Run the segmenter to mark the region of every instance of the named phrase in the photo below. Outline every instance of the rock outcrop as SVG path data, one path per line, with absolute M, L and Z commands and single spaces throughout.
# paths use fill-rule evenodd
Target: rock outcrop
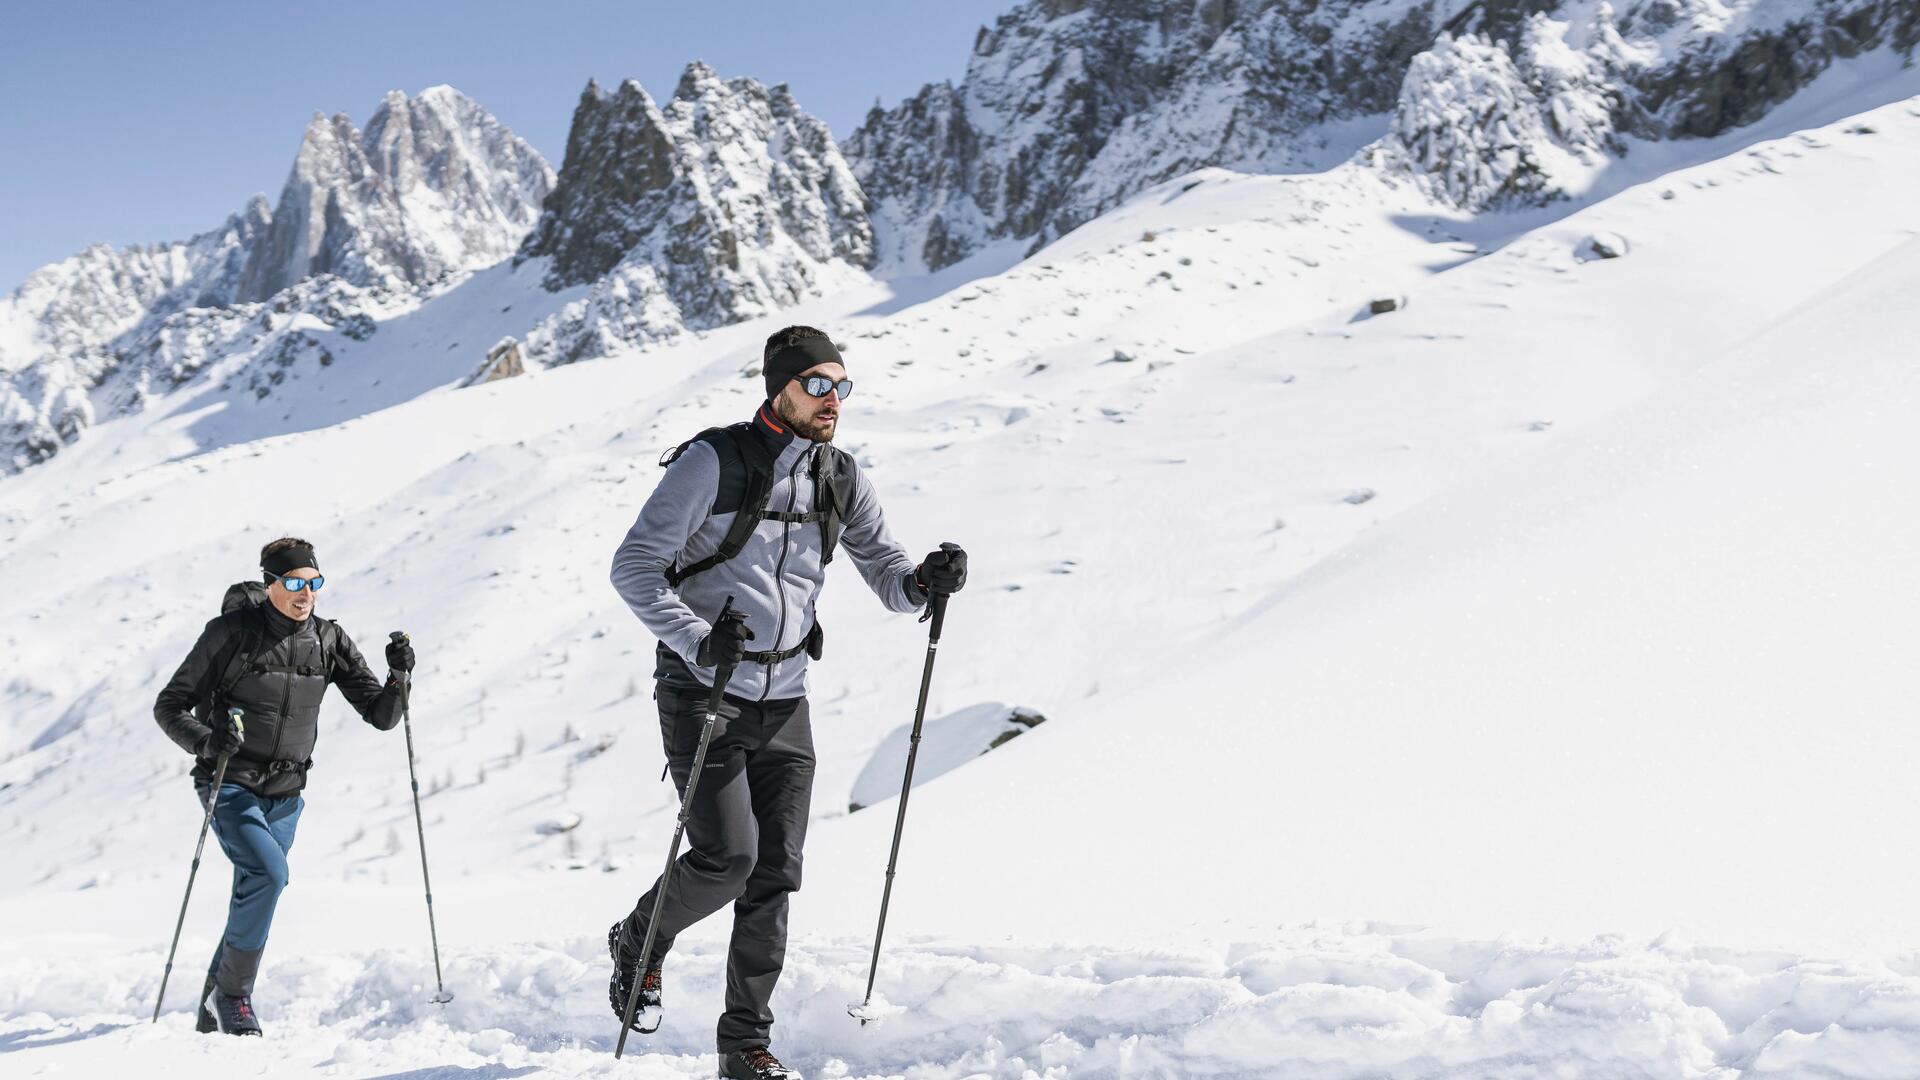
M 542 365 L 570 362 L 753 316 L 795 303 L 829 282 L 850 280 L 873 263 L 873 239 L 861 191 L 825 124 L 801 110 L 783 85 L 769 89 L 749 78 L 724 80 L 703 63 L 688 66 L 670 99 L 658 106 L 636 81 L 625 81 L 610 94 L 590 82 L 576 109 L 562 170 L 537 230 L 529 236 L 516 259 L 546 259 L 545 284 L 552 291 L 584 285 L 589 293 L 527 336 L 528 354 Z

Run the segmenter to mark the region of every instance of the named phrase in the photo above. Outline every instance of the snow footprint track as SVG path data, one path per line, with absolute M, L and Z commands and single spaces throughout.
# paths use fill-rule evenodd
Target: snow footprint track
M 880 971 L 884 1019 L 863 1028 L 844 1014 L 863 986 L 866 941 L 805 942 L 790 951 L 775 1037 L 783 1056 L 814 1077 L 1020 1077 L 1028 1075 L 1262 1076 L 1284 1060 L 1291 1076 L 1522 1076 L 1569 1066 L 1590 1075 L 1710 1076 L 1831 1073 L 1907 1076 L 1920 1069 L 1920 976 L 1887 968 L 1607 938 L 1576 946 L 1544 942 L 1473 942 L 1363 927 L 1304 927 L 1219 952 L 980 947 L 919 939 L 890 948 Z M 447 975 L 457 999 L 435 1007 L 427 958 L 386 952 L 280 960 L 256 999 L 269 1030 L 263 1072 L 359 1076 L 422 1068 L 536 1068 L 559 1078 L 605 1074 L 617 1023 L 606 1011 L 604 948 L 585 936 L 562 948 L 533 944 L 453 954 Z M 159 1076 L 205 1067 L 214 1044 L 190 1034 L 191 1004 L 181 999 L 157 1028 L 135 1022 L 152 1003 L 157 952 L 111 953 L 103 938 L 96 956 L 31 957 L 18 952 L 0 965 L 0 1053 L 25 1053 L 23 1067 L 139 1052 Z M 668 961 L 676 1007 L 666 1028 L 631 1043 L 635 1077 L 702 1075 L 711 1067 L 711 1019 L 720 1012 L 725 953 L 714 945 L 685 944 Z

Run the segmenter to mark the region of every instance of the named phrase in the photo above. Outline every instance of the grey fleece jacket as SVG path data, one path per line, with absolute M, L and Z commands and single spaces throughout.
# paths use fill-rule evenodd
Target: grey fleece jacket
M 755 637 L 747 644 L 750 651 L 782 651 L 802 643 L 814 621 L 815 602 L 826 577 L 819 526 L 763 520 L 737 557 L 669 586 L 665 573 L 671 565 L 688 565 L 717 551 L 735 514 L 711 514 L 720 483 L 719 455 L 706 442 L 694 442 L 668 468 L 613 557 L 611 580 L 619 594 L 664 646 L 679 657 L 702 685 L 711 687 L 716 669 L 696 664 L 697 650 L 730 594 Z M 912 579 L 916 563 L 889 533 L 873 485 L 855 468 L 855 500 L 845 519 L 835 558 L 849 557 L 885 606 L 895 612 L 914 612 L 926 602 Z M 814 487 L 811 470 L 821 446 L 791 432 L 763 403 L 752 424 L 778 450 L 768 509 L 804 513 L 813 509 Z M 744 663 L 735 669 L 725 692 L 756 701 L 805 696 L 809 657 L 803 652 L 783 662 Z

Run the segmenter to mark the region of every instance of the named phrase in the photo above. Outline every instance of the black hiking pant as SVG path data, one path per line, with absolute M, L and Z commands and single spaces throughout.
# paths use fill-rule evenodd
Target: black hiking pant
M 806 698 L 756 702 L 728 695 L 723 700 L 685 829 L 687 849 L 678 861 L 664 902 L 654 955 L 664 956 L 680 932 L 731 902 L 735 911 L 727 968 L 726 1008 L 716 1027 L 719 1053 L 770 1043 L 771 997 L 784 965 L 789 895 L 799 887 L 815 760 Z M 664 749 L 678 791 L 684 796 L 711 691 L 662 681 L 656 688 Z M 640 899 L 625 925 L 622 952 L 637 959 L 660 884 L 658 880 Z

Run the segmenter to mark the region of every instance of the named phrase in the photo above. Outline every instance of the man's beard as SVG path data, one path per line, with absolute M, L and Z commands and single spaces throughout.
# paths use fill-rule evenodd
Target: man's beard
M 788 399 L 784 396 L 775 399 L 775 411 L 796 433 L 814 442 L 830 442 L 838 425 L 821 423 L 796 414 L 795 408 L 789 406 Z

